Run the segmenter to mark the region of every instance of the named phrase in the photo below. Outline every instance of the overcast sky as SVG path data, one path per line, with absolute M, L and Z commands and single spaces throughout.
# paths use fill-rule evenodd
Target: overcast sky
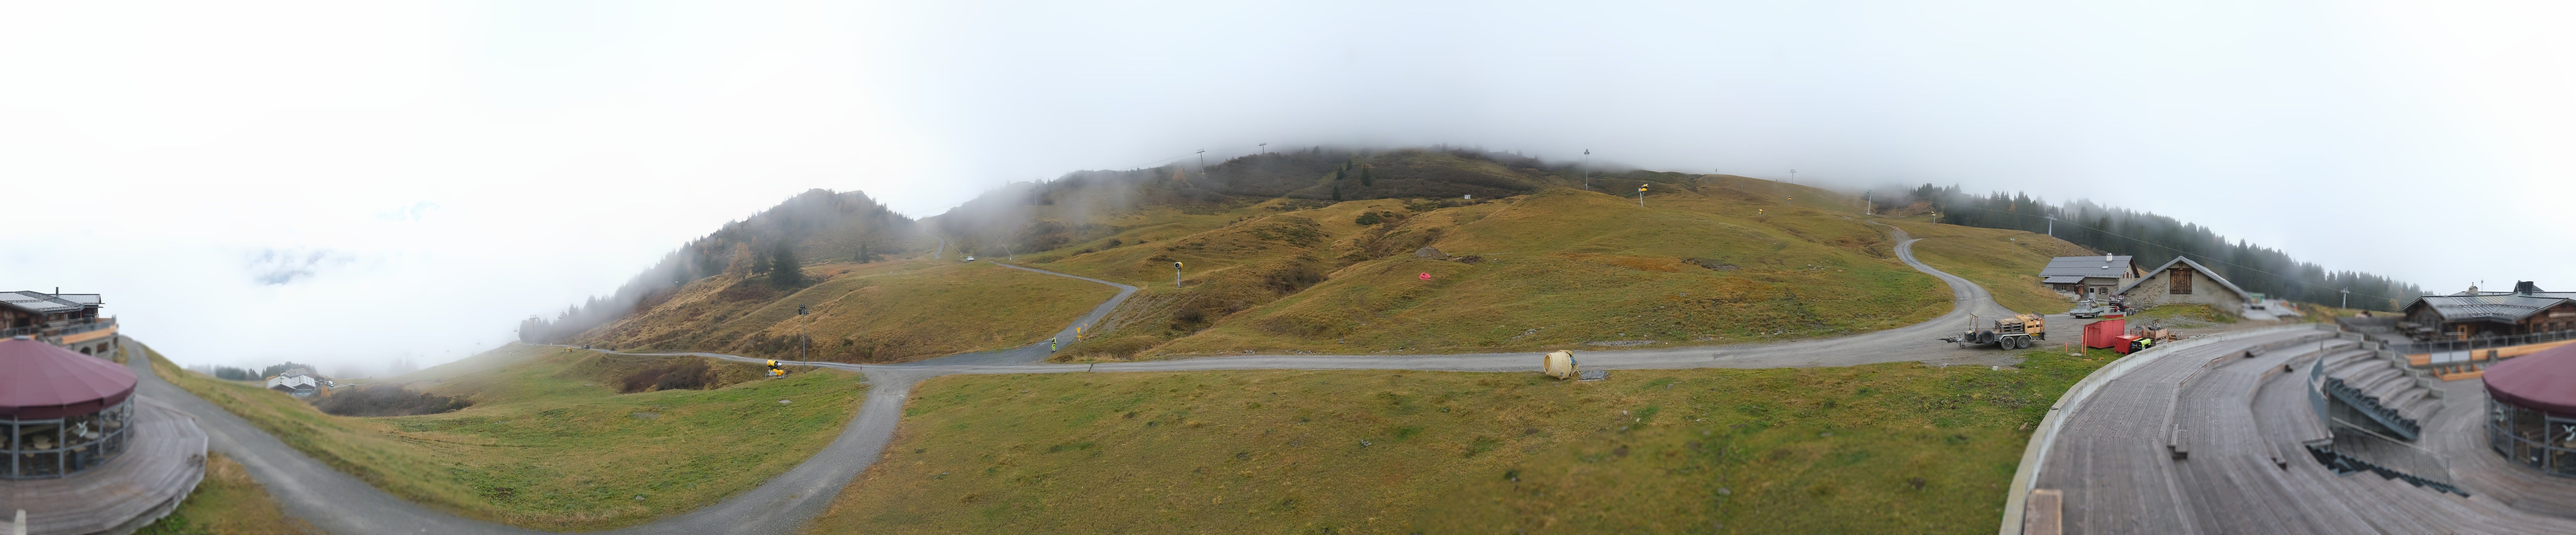
M 1046 179 L 1074 169 L 1136 167 L 1207 148 L 1214 159 L 1247 153 L 1255 146 L 1456 144 L 1567 159 L 1590 147 L 1598 159 L 1653 169 L 1817 180 L 1857 187 L 1924 182 L 2100 202 L 2172 215 L 2336 268 L 2376 271 L 2449 292 L 2479 280 L 2576 290 L 2576 248 L 2559 243 L 2575 172 L 2568 3 L 2173 2 L 2092 7 L 2043 2 L 1645 4 L 1259 3 L 767 5 L 616 2 L 0 3 L 0 199 L 14 228 L 0 237 L 0 287 L 103 294 L 128 331 L 183 363 L 262 364 L 282 359 L 359 368 L 399 355 L 434 364 L 507 341 L 516 320 L 610 290 L 678 244 L 810 187 L 865 191 L 914 216 L 932 215 L 1001 182 Z

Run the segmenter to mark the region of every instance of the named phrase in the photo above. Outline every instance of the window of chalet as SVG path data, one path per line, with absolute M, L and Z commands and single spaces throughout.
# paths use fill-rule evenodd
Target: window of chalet
M 2192 271 L 2187 268 L 2177 267 L 2168 270 L 2169 282 L 2169 294 L 2178 295 L 2187 295 L 2193 293 L 2192 279 Z

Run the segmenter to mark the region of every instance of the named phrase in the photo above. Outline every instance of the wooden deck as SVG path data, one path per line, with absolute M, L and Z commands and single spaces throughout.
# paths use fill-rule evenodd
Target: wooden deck
M 2076 404 L 2034 480 L 2034 488 L 2062 491 L 2064 533 L 2395 533 L 2576 533 L 2576 520 L 2557 511 L 2576 510 L 2576 480 L 2546 476 L 2509 463 L 2487 450 L 2476 425 L 2485 398 L 2475 382 L 2442 383 L 2441 408 L 2430 412 L 2422 446 L 2449 464 L 2450 474 L 2420 474 L 2453 481 L 2473 495 L 2465 498 L 2362 472 L 2339 476 L 2306 453 L 2304 444 L 2332 438 L 2314 414 L 2304 387 L 2307 364 L 2327 355 L 2313 349 L 2260 352 L 2253 359 L 2227 355 L 2277 338 L 2262 336 L 2185 349 L 2142 365 Z
M 99 467 L 58 479 L 0 481 L 0 514 L 11 514 L 25 509 L 30 535 L 79 535 L 128 532 L 165 515 L 192 491 L 203 477 L 207 438 L 189 415 L 139 396 L 129 431 L 129 450 Z

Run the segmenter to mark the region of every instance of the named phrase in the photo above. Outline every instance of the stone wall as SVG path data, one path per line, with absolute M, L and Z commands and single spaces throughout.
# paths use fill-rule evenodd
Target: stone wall
M 2241 313 L 2246 305 L 2245 297 L 2229 290 L 2200 270 L 2190 270 L 2192 294 L 2171 294 L 2170 276 L 2174 271 L 2169 269 L 2153 273 L 2124 294 L 2128 306 L 2141 309 L 2168 304 L 2206 304 L 2219 311 L 2232 314 Z

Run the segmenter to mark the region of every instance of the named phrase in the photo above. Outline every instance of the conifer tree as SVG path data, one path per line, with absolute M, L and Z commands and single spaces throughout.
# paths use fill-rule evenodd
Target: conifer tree
M 781 243 L 773 254 L 774 259 L 770 263 L 770 274 L 771 282 L 778 286 L 785 287 L 791 287 L 800 285 L 804 283 L 804 275 L 801 269 L 801 265 L 794 256 L 791 247 Z

